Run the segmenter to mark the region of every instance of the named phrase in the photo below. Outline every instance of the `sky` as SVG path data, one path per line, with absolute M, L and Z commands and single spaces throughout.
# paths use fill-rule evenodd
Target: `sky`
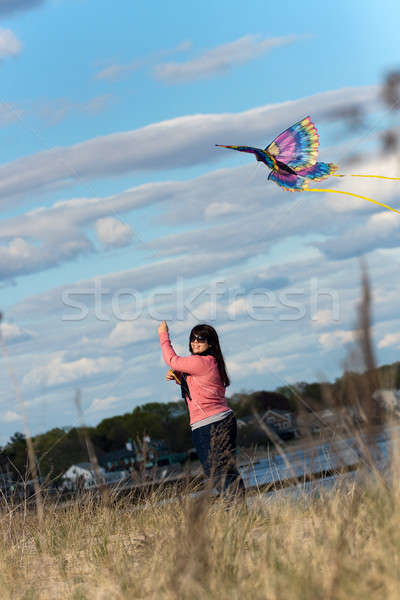
M 398 105 L 385 105 L 381 90 L 387 75 L 400 69 L 399 4 L 393 0 L 385 2 L 386 19 L 375 0 L 338 1 L 333 3 L 281 1 L 276 7 L 262 0 L 205 2 L 180 1 L 152 4 L 125 0 L 0 0 L 0 276 L 3 352 L 0 364 L 0 445 L 24 427 L 17 398 L 20 393 L 32 433 L 79 424 L 73 397 L 80 389 L 86 424 L 95 425 L 108 416 L 124 413 L 145 402 L 178 400 L 179 387 L 166 381 L 157 334 L 159 320 L 167 319 L 176 352 L 186 354 L 191 326 L 204 321 L 216 326 L 232 382 L 228 394 L 338 377 L 355 336 L 356 311 L 360 296 L 360 258 L 366 261 L 373 291 L 373 335 L 378 364 L 397 361 L 400 342 L 397 284 L 400 261 L 399 215 L 365 201 L 345 195 L 285 192 L 267 180 L 268 171 L 250 155 L 214 147 L 216 143 L 265 147 L 283 130 L 309 114 L 319 130 L 321 159 L 339 164 L 339 172 L 400 176 L 400 156 L 381 148 L 384 131 L 399 128 Z M 400 208 L 400 182 L 349 177 L 321 182 L 318 187 L 352 192 Z

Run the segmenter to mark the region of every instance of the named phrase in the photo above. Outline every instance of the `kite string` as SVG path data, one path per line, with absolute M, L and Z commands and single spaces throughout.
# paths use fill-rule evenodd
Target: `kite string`
M 400 177 L 391 177 L 375 175 L 371 175 L 351 174 L 334 174 L 334 173 L 330 175 L 336 177 L 344 177 L 348 176 L 355 177 L 377 178 L 389 180 L 400 180 Z
M 339 190 L 312 188 L 305 188 L 304 191 L 306 192 L 311 191 L 309 192 L 332 193 L 337 193 L 352 196 L 358 198 L 360 198 L 381 206 L 399 214 L 400 214 L 400 211 L 383 203 L 377 201 L 370 198 L 349 192 Z

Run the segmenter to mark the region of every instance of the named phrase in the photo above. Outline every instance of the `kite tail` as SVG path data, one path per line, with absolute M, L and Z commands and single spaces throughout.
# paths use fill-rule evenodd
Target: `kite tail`
M 367 197 L 352 193 L 340 190 L 325 189 L 311 188 L 305 188 L 304 191 L 328 193 L 336 193 L 343 194 L 366 200 L 386 208 L 396 213 L 400 214 L 400 211 L 394 208 L 382 203 Z
M 348 176 L 357 177 L 376 178 L 384 179 L 389 180 L 400 180 L 400 177 L 390 177 L 375 175 L 370 175 L 350 174 L 340 174 L 332 173 L 331 176 L 338 177 L 344 177 Z

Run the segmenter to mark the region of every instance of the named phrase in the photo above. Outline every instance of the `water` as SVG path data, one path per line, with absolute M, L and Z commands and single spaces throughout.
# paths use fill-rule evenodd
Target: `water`
M 362 445 L 352 437 L 331 442 L 325 442 L 311 448 L 298 449 L 286 452 L 284 457 L 277 454 L 240 468 L 241 475 L 247 488 L 256 488 L 274 484 L 278 486 L 290 484 L 293 479 L 293 485 L 299 480 L 305 480 L 302 486 L 307 492 L 319 486 L 332 487 L 339 477 L 343 477 L 345 473 L 348 480 L 355 476 L 348 472 L 354 472 L 369 460 L 368 454 L 373 458 L 377 468 L 383 471 L 388 464 L 392 436 L 399 433 L 399 427 L 385 429 L 372 440 L 368 442 L 364 436 Z M 312 477 L 316 479 L 313 481 L 306 481 Z

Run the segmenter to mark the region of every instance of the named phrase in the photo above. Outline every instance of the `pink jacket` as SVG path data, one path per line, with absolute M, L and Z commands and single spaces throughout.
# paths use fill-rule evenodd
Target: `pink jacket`
M 163 357 L 166 363 L 176 372 L 182 372 L 187 374 L 187 382 L 192 400 L 188 400 L 191 425 L 201 420 L 227 410 L 229 410 L 225 396 L 225 389 L 218 370 L 216 358 L 210 355 L 206 356 L 193 355 L 186 357 L 177 356 L 171 344 L 168 332 L 164 332 L 160 334 L 160 340 Z

